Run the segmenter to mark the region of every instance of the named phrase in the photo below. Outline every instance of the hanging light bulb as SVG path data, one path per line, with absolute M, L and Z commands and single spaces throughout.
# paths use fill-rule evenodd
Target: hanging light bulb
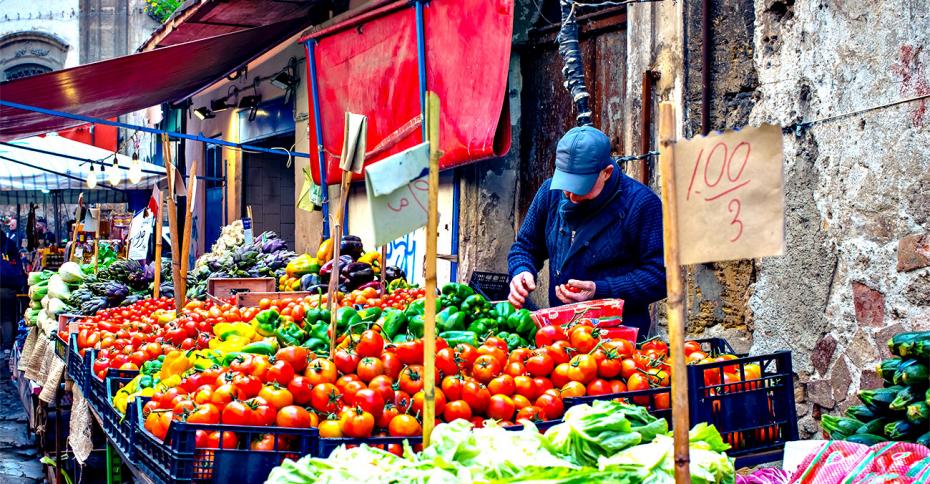
M 97 183 L 97 176 L 94 169 L 94 165 L 92 162 L 90 165 L 90 169 L 88 173 L 86 182 L 88 188 L 92 189 L 96 187 Z
M 137 184 L 141 181 L 142 177 L 142 172 L 141 163 L 138 158 L 138 154 L 133 152 L 132 160 L 128 174 L 128 179 L 131 184 Z
M 114 156 L 114 162 L 111 171 L 109 175 L 109 181 L 111 185 L 116 186 L 121 182 L 122 178 L 122 172 L 119 168 L 118 161 Z

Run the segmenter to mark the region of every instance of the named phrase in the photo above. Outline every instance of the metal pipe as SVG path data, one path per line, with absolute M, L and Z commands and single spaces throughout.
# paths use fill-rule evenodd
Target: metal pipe
M 702 0 L 701 6 L 702 18 L 702 82 L 701 105 L 701 129 L 703 135 L 707 135 L 711 131 L 710 120 L 711 82 L 712 43 L 711 12 L 710 0 Z
M 321 206 L 323 221 L 323 240 L 330 238 L 329 213 L 329 199 L 327 175 L 321 120 L 315 52 L 316 40 L 309 40 L 306 42 L 308 79 L 311 84 L 311 90 L 313 106 L 319 168 L 321 192 Z
M 640 153 L 647 153 L 651 151 L 651 145 L 652 133 L 651 129 L 653 113 L 653 83 L 657 73 L 647 69 L 643 74 L 642 78 L 641 121 L 641 134 Z M 640 181 L 648 186 L 650 178 L 648 160 L 645 158 L 639 160 Z
M 153 128 L 86 116 L 32 106 L 8 101 L 0 100 L 0 106 L 8 107 L 33 112 L 91 123 L 101 124 L 159 135 L 166 134 L 170 137 L 195 141 L 245 150 L 255 151 L 286 156 L 309 158 L 309 153 L 291 152 L 269 149 L 257 146 L 236 143 L 205 137 L 200 134 L 194 135 L 157 129 Z
M 460 199 L 460 183 L 458 170 L 454 168 L 453 173 L 452 225 L 451 230 L 451 255 L 454 259 L 451 261 L 450 270 L 450 282 L 457 282 L 458 259 L 459 253 L 459 233 Z

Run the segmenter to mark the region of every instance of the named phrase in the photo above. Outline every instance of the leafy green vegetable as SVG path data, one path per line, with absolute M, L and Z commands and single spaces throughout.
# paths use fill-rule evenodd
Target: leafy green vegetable
M 610 456 L 622 450 L 645 441 L 651 441 L 657 436 L 668 432 L 667 421 L 650 416 L 644 408 L 611 401 L 596 401 L 589 405 L 581 405 L 573 407 L 566 412 L 562 423 L 546 431 L 546 437 L 553 451 L 565 456 L 576 465 L 594 467 L 601 456 Z

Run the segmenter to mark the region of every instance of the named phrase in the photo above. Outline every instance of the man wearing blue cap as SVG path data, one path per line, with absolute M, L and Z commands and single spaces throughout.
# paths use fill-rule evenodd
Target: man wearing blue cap
M 551 306 L 604 298 L 624 299 L 624 324 L 639 328 L 639 336 L 644 339 L 652 327 L 647 305 L 666 296 L 663 250 L 662 212 L 660 199 L 647 187 L 625 175 L 611 158 L 609 138 L 602 132 L 590 126 L 572 128 L 560 140 L 557 147 L 554 176 L 542 184 L 531 205 L 509 254 L 510 302 L 521 308 L 530 292 L 536 289 L 536 276 L 545 260 L 549 260 L 549 302 Z

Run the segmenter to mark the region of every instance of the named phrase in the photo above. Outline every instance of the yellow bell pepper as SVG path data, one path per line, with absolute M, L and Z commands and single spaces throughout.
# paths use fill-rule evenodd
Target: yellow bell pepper
M 242 322 L 228 323 L 225 322 L 214 325 L 213 331 L 214 335 L 218 336 L 221 341 L 227 341 L 230 336 L 239 336 L 251 339 L 255 334 L 255 329 L 248 323 Z
M 173 376 L 178 376 L 178 377 L 191 367 L 191 363 L 184 352 L 179 350 L 173 350 L 166 355 L 161 368 L 160 374 L 163 379 Z
M 333 257 L 334 245 L 333 247 L 334 242 L 331 238 L 322 242 L 317 252 L 316 257 L 320 264 L 324 264 L 330 261 Z
M 161 310 L 161 309 L 154 312 L 153 315 L 157 318 L 160 323 L 165 324 L 174 320 L 177 318 L 176 311 L 172 310 Z

